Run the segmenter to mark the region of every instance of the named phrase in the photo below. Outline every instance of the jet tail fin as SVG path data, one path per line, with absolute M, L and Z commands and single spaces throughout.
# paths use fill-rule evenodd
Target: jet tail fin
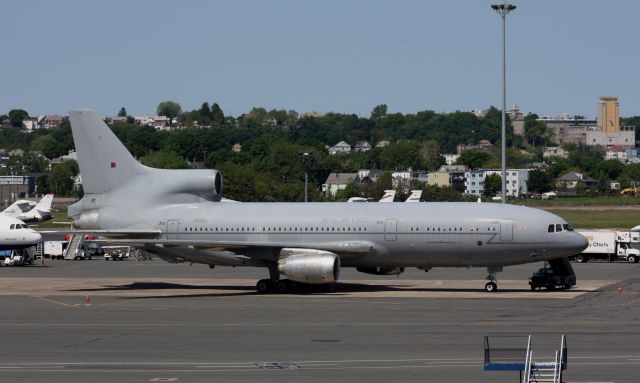
M 411 193 L 411 195 L 407 198 L 405 202 L 411 202 L 409 203 L 419 202 L 422 194 L 422 190 L 412 190 Z
M 396 192 L 395 190 L 385 190 L 385 194 L 383 196 L 378 202 L 385 202 L 383 203 L 393 202 Z
M 93 110 L 76 110 L 70 112 L 70 120 L 82 181 L 84 193 L 93 194 L 106 193 L 116 188 L 130 178 L 145 172 L 146 168 L 134 158 L 101 118 Z
M 48 213 L 51 211 L 51 207 L 54 195 L 55 194 L 46 194 L 37 204 L 34 208 L 36 211 L 44 213 Z

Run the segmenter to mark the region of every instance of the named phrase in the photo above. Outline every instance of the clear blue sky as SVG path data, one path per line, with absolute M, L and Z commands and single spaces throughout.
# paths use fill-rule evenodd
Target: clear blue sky
M 14 108 L 25 108 L 31 115 L 65 113 L 74 108 L 92 108 L 104 115 L 115 115 L 122 105 L 132 115 L 153 114 L 158 103 L 167 99 L 179 102 L 184 110 L 198 109 L 202 102 L 218 102 L 226 114 L 237 116 L 257 106 L 287 110 L 356 113 L 367 117 L 374 106 L 386 102 L 390 112 L 412 113 L 427 109 L 443 112 L 500 106 L 500 17 L 489 8 L 491 1 L 470 0 L 450 1 L 301 0 L 155 1 L 20 0 L 3 3 L 0 27 L 0 114 Z M 598 97 L 604 95 L 618 96 L 622 116 L 640 115 L 640 33 L 637 28 L 640 11 L 639 1 L 590 1 L 525 0 L 512 2 L 519 8 L 507 18 L 508 106 L 519 103 L 522 110 L 548 116 L 564 112 L 595 117 Z

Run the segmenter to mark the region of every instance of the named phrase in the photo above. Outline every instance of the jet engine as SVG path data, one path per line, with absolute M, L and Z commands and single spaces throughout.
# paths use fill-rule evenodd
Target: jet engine
M 292 281 L 310 284 L 327 284 L 336 282 L 338 280 L 340 271 L 340 259 L 336 254 L 326 251 L 306 249 L 301 249 L 301 253 L 297 254 L 291 255 L 278 261 L 278 271 L 282 274 L 286 275 Z
M 393 267 L 387 268 L 381 267 L 377 267 L 367 268 L 359 267 L 355 269 L 360 272 L 369 274 L 378 275 L 398 275 L 404 272 L 405 268 L 403 267 Z

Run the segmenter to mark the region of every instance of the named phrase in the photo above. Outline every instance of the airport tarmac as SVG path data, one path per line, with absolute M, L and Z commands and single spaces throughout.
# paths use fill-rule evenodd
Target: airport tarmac
M 44 267 L 0 268 L 0 325 L 2 329 L 0 355 L 0 381 L 15 382 L 255 382 L 517 382 L 518 372 L 483 372 L 483 336 L 523 336 L 514 340 L 516 347 L 526 347 L 526 335 L 533 335 L 534 359 L 551 360 L 563 334 L 568 335 L 569 367 L 564 376 L 566 382 L 638 382 L 640 359 L 640 264 L 604 263 L 573 264 L 579 281 L 575 290 L 531 293 L 525 279 L 541 265 L 536 264 L 508 267 L 498 277 L 500 291 L 494 294 L 483 292 L 485 269 L 435 269 L 427 273 L 412 269 L 398 278 L 372 276 L 345 269 L 333 293 L 268 295 L 254 293 L 255 280 L 265 277 L 265 270 L 250 268 L 209 268 L 203 265 L 171 264 L 157 260 L 141 262 L 69 261 L 45 261 Z

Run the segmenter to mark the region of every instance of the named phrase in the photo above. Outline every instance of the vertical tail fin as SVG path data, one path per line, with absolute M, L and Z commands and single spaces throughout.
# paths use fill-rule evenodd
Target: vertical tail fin
M 409 203 L 419 202 L 422 194 L 422 190 L 412 190 L 412 191 L 411 195 L 407 198 L 405 202 L 411 202 Z
M 34 208 L 37 212 L 45 213 L 49 213 L 51 211 L 51 207 L 54 195 L 55 194 L 46 194 L 36 205 Z
M 93 110 L 76 110 L 70 112 L 70 119 L 73 137 L 77 155 L 84 192 L 88 194 L 96 194 L 109 192 L 125 182 L 131 177 L 144 173 L 146 168 L 138 162 L 134 158 L 100 117 Z
M 382 202 L 386 203 L 389 202 L 393 202 L 396 192 L 395 190 L 385 190 L 385 194 L 383 196 L 378 202 Z

